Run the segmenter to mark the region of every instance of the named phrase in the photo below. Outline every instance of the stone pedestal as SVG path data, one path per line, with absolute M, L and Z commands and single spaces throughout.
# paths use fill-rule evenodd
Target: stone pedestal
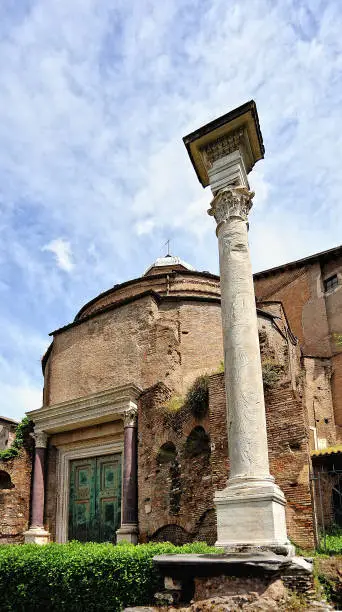
M 125 412 L 124 417 L 124 458 L 123 475 L 122 498 L 122 513 L 121 526 L 117 532 L 117 542 L 123 541 L 127 541 L 134 544 L 138 543 L 138 519 L 137 496 L 137 411 L 135 408 Z
M 33 475 L 32 497 L 31 514 L 31 523 L 28 531 L 24 532 L 25 543 L 47 544 L 50 539 L 50 534 L 44 528 L 44 510 L 45 488 L 45 460 L 47 440 L 47 435 L 42 431 L 35 429 L 33 435 L 35 442 L 35 451 Z
M 217 529 L 218 539 L 215 546 L 223 547 L 226 551 L 235 552 L 269 550 L 282 555 L 294 554 L 294 548 L 290 544 L 287 538 L 285 515 L 285 499 L 283 493 L 277 485 L 271 482 L 245 480 L 233 485 L 228 482 L 227 488 L 222 491 L 216 491 L 214 499 L 217 515 Z
M 299 557 L 291 558 L 273 553 L 269 551 L 259 553 L 244 553 L 224 555 L 169 554 L 156 556 L 153 560 L 164 579 L 164 591 L 156 594 L 154 599 L 169 605 L 193 600 L 195 609 L 219 609 L 236 610 L 240 609 L 253 610 L 265 610 L 288 609 L 287 604 L 291 605 L 291 595 L 293 591 L 309 602 L 316 594 L 313 583 L 312 564 Z

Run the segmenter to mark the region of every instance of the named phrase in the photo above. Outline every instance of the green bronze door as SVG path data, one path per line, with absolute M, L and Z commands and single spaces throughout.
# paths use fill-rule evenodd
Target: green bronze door
M 121 501 L 121 454 L 72 461 L 70 467 L 69 531 L 69 540 L 75 539 L 83 542 L 90 541 L 97 542 L 116 541 L 116 530 L 120 527 Z

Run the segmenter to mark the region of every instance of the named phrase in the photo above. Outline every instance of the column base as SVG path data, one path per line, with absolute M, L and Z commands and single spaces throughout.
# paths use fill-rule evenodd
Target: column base
M 50 533 L 43 528 L 37 527 L 33 527 L 29 528 L 29 530 L 24 532 L 24 543 L 34 543 L 40 545 L 44 545 L 49 543 L 50 539 Z
M 231 484 L 228 482 L 226 489 L 216 492 L 214 498 L 217 514 L 217 530 L 218 538 L 215 546 L 224 548 L 226 553 L 253 553 L 265 551 L 271 551 L 280 555 L 294 556 L 295 550 L 287 538 L 285 511 L 285 498 L 280 488 L 270 480 L 240 479 Z
M 117 542 L 126 541 L 131 543 L 135 545 L 138 543 L 138 526 L 135 524 L 123 524 L 117 531 L 116 533 L 117 537 Z

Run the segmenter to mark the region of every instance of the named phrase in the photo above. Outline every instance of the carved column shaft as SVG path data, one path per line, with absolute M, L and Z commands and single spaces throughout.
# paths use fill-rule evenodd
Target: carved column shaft
M 247 220 L 253 194 L 243 187 L 222 189 L 214 199 L 209 214 L 214 215 L 218 224 L 217 231 L 219 247 L 221 290 L 221 306 L 223 327 L 225 362 L 225 377 L 228 417 L 228 436 L 230 463 L 230 485 L 238 479 L 270 479 L 269 468 L 264 400 L 255 298 L 247 232 Z

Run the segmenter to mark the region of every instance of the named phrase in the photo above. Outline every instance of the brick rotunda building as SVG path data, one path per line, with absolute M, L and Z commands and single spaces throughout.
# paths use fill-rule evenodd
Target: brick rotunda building
M 131 541 L 168 540 L 178 543 L 201 540 L 214 544 L 216 537 L 216 519 L 213 501 L 214 491 L 225 487 L 229 468 L 227 440 L 219 277 L 207 272 L 198 272 L 177 257 L 167 256 L 157 260 L 141 277 L 115 286 L 86 304 L 71 323 L 52 333 L 53 340 L 43 360 L 44 384 L 43 407 L 28 413 L 34 424 L 35 443 L 30 508 L 26 494 L 17 526 L 14 519 L 0 527 L 0 542 L 14 541 L 63 542 L 73 539 L 116 542 L 123 539 Z M 328 446 L 336 443 L 333 405 L 326 360 L 312 356 L 305 361 L 281 303 L 273 293 L 270 301 L 261 297 L 272 289 L 269 272 L 266 281 L 258 276 L 259 297 L 257 307 L 260 347 L 262 357 L 271 471 L 287 498 L 287 519 L 289 536 L 301 546 L 313 546 L 313 519 L 309 473 L 315 423 L 310 406 L 315 396 L 315 419 L 321 415 L 320 436 Z M 12 488 L 2 500 L 4 518 L 13 492 Z M 15 483 L 15 466 L 23 460 L 22 455 L 9 465 Z M 26 481 L 29 476 L 26 460 Z

